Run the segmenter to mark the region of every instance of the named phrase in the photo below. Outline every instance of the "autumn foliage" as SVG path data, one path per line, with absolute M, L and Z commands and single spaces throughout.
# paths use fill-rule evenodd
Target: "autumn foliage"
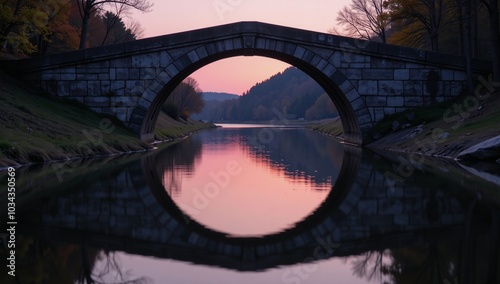
M 5 53 L 28 56 L 50 54 L 74 50 L 79 48 L 82 31 L 82 16 L 78 6 L 78 1 L 64 0 L 46 0 L 42 1 L 32 0 L 8 0 L 3 2 L 0 11 L 0 50 Z M 101 7 L 92 11 L 88 21 L 87 38 L 84 47 L 91 47 L 128 41 L 137 39 L 141 34 L 141 27 L 135 22 L 126 23 L 127 7 L 116 4 Z

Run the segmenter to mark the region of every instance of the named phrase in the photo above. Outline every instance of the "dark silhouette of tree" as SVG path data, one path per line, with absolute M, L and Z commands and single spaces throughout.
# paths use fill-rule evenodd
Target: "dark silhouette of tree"
M 396 22 L 396 26 L 400 26 L 403 33 L 402 37 L 407 37 L 414 41 L 421 42 L 425 35 L 427 37 L 430 43 L 431 50 L 435 51 L 439 51 L 439 36 L 441 29 L 449 23 L 450 9 L 449 1 L 441 0 L 390 0 L 385 2 L 385 6 L 390 12 L 390 16 L 393 22 Z
M 488 11 L 489 15 L 490 29 L 490 40 L 491 58 L 493 65 L 493 80 L 500 83 L 500 15 L 499 8 L 500 2 L 497 0 L 480 0 L 486 7 Z
M 92 15 L 98 11 L 106 10 L 106 7 L 111 4 L 115 4 L 127 6 L 138 10 L 144 12 L 150 11 L 152 4 L 145 0 L 77 0 L 78 8 L 82 19 L 81 32 L 80 43 L 79 48 L 82 49 L 86 47 L 87 41 L 87 35 L 88 31 L 89 21 Z
M 196 80 L 191 77 L 187 77 L 182 83 L 177 86 L 164 104 L 163 111 L 173 118 L 176 119 L 182 118 L 183 119 L 188 119 L 192 114 L 201 112 L 204 106 L 204 102 L 202 98 L 202 91 L 199 86 Z
M 344 27 L 345 35 L 368 40 L 373 40 L 374 37 L 378 37 L 382 42 L 386 43 L 386 33 L 390 23 L 390 18 L 384 5 L 384 0 L 353 0 L 349 7 L 345 7 L 339 11 L 336 19 L 337 25 Z M 335 30 L 330 30 L 334 32 L 335 34 Z

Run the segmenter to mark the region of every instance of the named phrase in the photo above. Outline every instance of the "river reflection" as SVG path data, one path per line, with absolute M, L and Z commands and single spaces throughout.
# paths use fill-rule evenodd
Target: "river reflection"
M 441 283 L 498 283 L 500 276 L 499 252 L 500 198 L 497 185 L 478 179 L 452 162 L 435 160 L 418 166 L 404 181 L 391 184 L 387 178 L 398 172 L 401 163 L 398 157 L 384 156 L 341 145 L 329 138 L 304 129 L 253 128 L 225 128 L 200 132 L 182 141 L 162 146 L 156 151 L 132 156 L 73 162 L 18 170 L 18 183 L 16 243 L 16 278 L 8 276 L 5 264 L 0 270 L 0 283 Z M 6 259 L 6 235 L 1 235 L 4 245 L 0 257 Z M 5 181 L 5 173 L 0 173 L 0 181 Z M 7 193 L 1 192 L 3 201 Z
M 155 158 L 155 163 L 163 170 L 160 174 L 164 188 L 170 195 L 178 207 L 190 217 L 207 227 L 234 236 L 259 236 L 279 232 L 292 227 L 312 213 L 327 197 L 339 174 L 343 155 L 343 146 L 326 137 L 317 135 L 306 139 L 298 139 L 304 130 L 290 129 L 272 129 L 267 132 L 275 138 L 259 145 L 252 145 L 252 139 L 260 137 L 263 128 L 248 128 L 224 128 L 199 134 L 189 138 L 184 142 L 161 151 Z M 185 162 L 190 162 L 193 166 L 187 167 Z M 182 155 L 184 161 L 178 159 Z

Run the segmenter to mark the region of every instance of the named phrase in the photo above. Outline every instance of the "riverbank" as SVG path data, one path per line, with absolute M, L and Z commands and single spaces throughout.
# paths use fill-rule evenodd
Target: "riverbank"
M 471 97 L 460 97 L 453 101 L 410 110 L 396 115 L 389 116 L 375 125 L 373 135 L 377 139 L 366 146 L 371 149 L 378 152 L 395 152 L 413 154 L 452 159 L 478 159 L 496 161 L 500 159 L 500 147 L 496 146 L 494 141 L 497 136 L 500 146 L 500 92 L 496 91 L 481 100 Z M 312 124 L 307 127 L 321 133 L 335 137 L 341 140 L 342 129 L 341 120 L 333 119 L 317 124 Z M 477 145 L 484 148 L 481 143 L 489 141 L 491 151 L 484 151 L 479 155 L 464 155 L 465 151 Z
M 138 139 L 136 134 L 124 127 L 122 123 L 113 117 L 109 117 L 98 115 L 79 103 L 72 101 L 40 95 L 37 89 L 31 89 L 1 71 L 0 74 L 0 168 L 74 159 L 113 155 L 152 150 L 154 146 Z M 191 133 L 202 129 L 215 127 L 214 125 L 195 121 L 177 121 L 162 113 L 158 120 L 155 138 L 160 141 L 166 141 L 183 138 Z

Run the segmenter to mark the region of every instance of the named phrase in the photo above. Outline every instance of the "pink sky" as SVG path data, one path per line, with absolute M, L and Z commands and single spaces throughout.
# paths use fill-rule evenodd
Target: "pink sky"
M 338 11 L 344 6 L 349 4 L 351 0 L 248 0 L 188 0 L 180 1 L 150 0 L 154 5 L 150 13 L 133 12 L 132 19 L 140 22 L 144 30 L 143 38 L 162 35 L 242 21 L 256 21 L 315 31 L 324 32 L 335 25 L 335 19 Z M 287 68 L 289 65 L 283 62 L 271 59 L 259 57 L 235 57 L 215 62 L 200 69 L 191 75 L 196 79 L 203 91 L 209 91 L 235 93 L 240 95 L 254 85 Z

